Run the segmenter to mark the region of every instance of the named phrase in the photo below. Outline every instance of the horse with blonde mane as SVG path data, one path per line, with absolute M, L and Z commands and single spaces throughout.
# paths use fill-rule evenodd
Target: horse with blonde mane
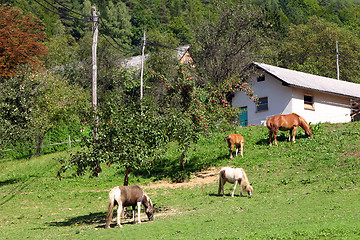
M 233 193 L 232 191 L 231 197 L 234 197 L 235 190 L 238 183 L 240 184 L 240 196 L 243 196 L 242 192 L 245 191 L 248 193 L 248 196 L 252 196 L 253 188 L 249 181 L 244 169 L 240 168 L 237 168 L 225 167 L 220 170 L 219 175 L 219 185 L 218 194 L 219 196 L 222 190 L 223 195 L 224 197 L 224 184 L 227 182 L 234 184 Z
M 308 136 L 313 137 L 311 128 L 304 118 L 299 115 L 295 113 L 290 113 L 292 114 L 284 115 L 277 115 L 272 117 L 267 120 L 266 125 L 270 132 L 269 131 L 269 136 L 270 146 L 272 143 L 272 136 L 273 136 L 275 143 L 276 146 L 278 146 L 277 140 L 277 136 L 278 130 L 285 131 L 290 131 L 289 134 L 289 141 L 291 141 L 291 134 L 293 143 L 295 143 L 295 137 L 297 129 L 299 126 L 303 128 Z
M 155 208 L 151 200 L 145 192 L 138 186 L 134 185 L 135 186 L 118 186 L 112 189 L 109 193 L 109 201 L 105 227 L 110 229 L 110 224 L 112 220 L 113 210 L 114 206 L 118 204 L 117 215 L 117 223 L 119 227 L 122 227 L 120 223 L 120 219 L 123 207 L 132 206 L 133 214 L 133 221 L 135 224 L 135 208 L 137 205 L 138 211 L 138 223 L 141 223 L 140 217 L 141 205 L 145 205 L 145 211 L 150 222 L 154 219 Z

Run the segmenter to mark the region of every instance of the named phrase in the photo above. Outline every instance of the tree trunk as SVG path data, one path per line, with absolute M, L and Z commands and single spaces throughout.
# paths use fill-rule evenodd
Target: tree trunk
M 40 155 L 41 151 L 41 147 L 44 137 L 45 136 L 39 136 L 38 139 L 37 146 L 36 155 Z
M 131 170 L 131 167 L 127 167 L 126 170 L 124 181 L 124 186 L 128 186 L 129 174 Z
M 187 149 L 185 149 L 182 154 L 181 156 L 180 165 L 180 170 L 185 170 L 184 163 L 184 157 L 185 159 Z
M 186 154 L 187 151 L 191 144 L 189 144 L 188 147 L 185 148 L 181 156 L 180 163 L 180 170 L 185 170 L 184 161 Z

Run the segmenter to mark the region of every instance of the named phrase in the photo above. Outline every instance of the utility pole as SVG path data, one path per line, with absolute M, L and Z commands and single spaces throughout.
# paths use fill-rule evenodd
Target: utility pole
M 95 142 L 98 138 L 98 126 L 97 105 L 97 51 L 98 31 L 98 18 L 95 5 L 92 8 L 93 34 L 92 53 L 92 104 L 94 112 L 94 117 L 95 125 L 93 130 L 93 134 L 94 140 Z
M 336 57 L 337 61 L 336 59 L 337 69 L 337 80 L 340 80 L 339 64 L 339 54 L 338 45 L 338 41 L 336 41 L 336 51 L 337 59 Z
M 144 62 L 145 58 L 144 54 L 146 42 L 146 33 L 144 29 L 143 42 L 142 52 L 141 65 L 141 75 L 140 92 L 140 98 L 141 110 L 141 114 L 143 114 L 142 109 L 143 90 L 143 78 L 144 66 Z

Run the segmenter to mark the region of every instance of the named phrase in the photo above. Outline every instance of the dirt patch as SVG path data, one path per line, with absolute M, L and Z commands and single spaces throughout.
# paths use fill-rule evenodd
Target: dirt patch
M 173 183 L 166 181 L 159 181 L 154 183 L 150 183 L 150 184 L 146 186 L 142 186 L 143 189 L 147 189 L 166 188 L 172 188 L 187 187 L 191 187 L 217 182 L 218 180 L 218 173 L 220 169 L 221 168 L 218 168 L 212 167 L 208 169 L 194 174 L 190 180 L 182 183 Z

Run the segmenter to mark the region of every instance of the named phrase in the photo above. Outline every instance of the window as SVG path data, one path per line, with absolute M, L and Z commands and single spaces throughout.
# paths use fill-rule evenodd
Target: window
M 304 95 L 304 109 L 311 110 L 316 110 L 314 109 L 314 105 L 313 96 L 311 95 Z
M 257 107 L 257 112 L 263 111 L 267 111 L 268 109 L 268 97 L 261 97 L 263 98 L 259 98 L 258 103 L 256 107 Z
M 261 75 L 257 77 L 257 82 L 265 81 L 265 75 Z

